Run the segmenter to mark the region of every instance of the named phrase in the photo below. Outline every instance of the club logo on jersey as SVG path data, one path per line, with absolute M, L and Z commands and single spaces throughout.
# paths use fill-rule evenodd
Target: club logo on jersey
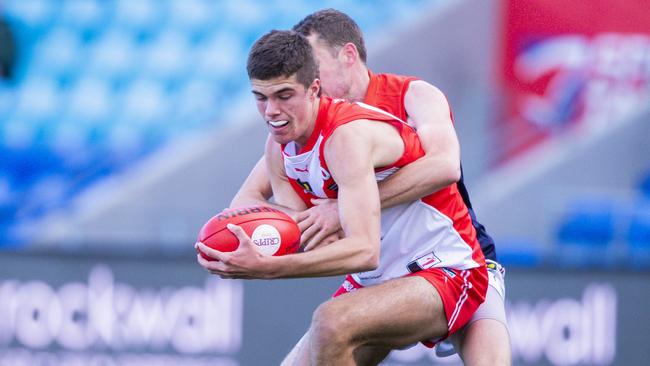
M 412 261 L 407 265 L 407 269 L 412 273 L 414 273 L 426 269 L 433 267 L 441 263 L 441 260 L 433 253 L 435 252 L 430 252 Z
M 304 190 L 305 193 L 309 193 L 314 194 L 314 192 L 309 182 L 303 181 L 298 178 L 297 177 L 296 181 Z

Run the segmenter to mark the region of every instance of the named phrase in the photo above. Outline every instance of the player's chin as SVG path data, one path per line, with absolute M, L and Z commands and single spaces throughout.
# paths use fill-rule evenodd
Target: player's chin
M 288 133 L 277 131 L 273 128 L 269 128 L 269 131 L 274 141 L 279 144 L 286 144 L 292 141 L 292 138 Z

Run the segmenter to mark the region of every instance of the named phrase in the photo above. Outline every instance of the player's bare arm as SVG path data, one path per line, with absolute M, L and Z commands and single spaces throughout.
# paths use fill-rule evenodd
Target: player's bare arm
M 402 168 L 396 173 L 379 184 L 382 208 L 390 207 L 402 203 L 418 199 L 456 182 L 460 179 L 460 146 L 451 119 L 449 106 L 445 97 L 441 91 L 425 81 L 418 80 L 411 83 L 404 99 L 405 108 L 409 118 L 408 122 L 417 129 L 417 133 L 426 155 Z
M 280 210 L 286 213 L 295 219 L 297 214 L 305 210 L 306 206 L 299 197 L 296 196 L 292 189 L 284 172 L 283 164 L 281 159 L 269 160 L 269 156 L 279 157 L 279 145 L 273 142 L 271 138 L 267 138 L 265 154 L 257 163 L 231 202 L 231 207 L 245 206 L 250 205 L 261 205 L 270 206 Z M 278 151 L 267 151 L 270 149 L 278 149 Z M 272 196 L 275 202 L 269 201 Z M 273 168 L 269 168 L 269 164 L 273 165 Z M 274 180 L 275 184 L 271 181 Z
M 390 133 L 391 126 L 368 121 L 355 121 L 338 128 L 326 144 L 324 152 L 330 172 L 339 187 L 339 214 L 346 237 L 316 251 L 276 257 L 263 257 L 252 255 L 248 252 L 252 247 L 250 240 L 238 227 L 233 227 L 233 233 L 240 238 L 240 249 L 229 253 L 222 253 L 200 244 L 200 249 L 218 261 L 202 263 L 205 268 L 224 277 L 233 278 L 282 278 L 328 276 L 372 270 L 378 265 L 379 251 L 379 223 L 380 207 L 377 186 L 374 175 L 374 167 L 387 165 L 398 159 L 403 151 L 403 144 L 394 130 L 390 140 L 382 137 Z
M 274 206 L 284 211 L 293 217 L 297 212 L 304 211 L 307 207 L 291 186 L 285 172 L 281 149 L 279 144 L 269 137 L 267 140 L 265 150 L 265 164 L 272 190 L 272 195 L 276 204 Z
M 425 151 L 425 156 L 403 167 L 390 177 L 379 183 L 379 190 L 382 209 L 421 198 L 455 182 L 460 178 L 460 146 L 451 119 L 448 103 L 442 92 L 427 82 L 417 80 L 412 82 L 405 96 L 405 105 L 409 118 L 409 124 L 417 129 L 418 136 Z M 296 218 L 303 233 L 302 239 L 306 251 L 315 247 L 321 237 L 336 232 L 339 228 L 337 212 L 337 201 L 332 199 L 312 201 L 316 206 L 297 214 Z
M 335 200 L 323 199 L 314 199 L 313 203 L 319 205 L 323 205 L 333 200 L 332 209 L 326 210 L 320 209 L 316 211 L 292 209 L 278 203 L 278 198 L 274 196 L 275 204 L 269 201 L 273 195 L 273 191 L 270 180 L 265 157 L 262 157 L 257 163 L 231 202 L 230 207 L 235 207 L 253 205 L 263 205 L 272 206 L 283 211 L 296 220 L 302 233 L 301 242 L 301 247 L 305 250 L 309 250 L 316 246 L 317 242 L 320 245 L 331 243 L 343 237 L 338 216 L 338 207 Z M 294 207 L 306 207 L 297 205 Z

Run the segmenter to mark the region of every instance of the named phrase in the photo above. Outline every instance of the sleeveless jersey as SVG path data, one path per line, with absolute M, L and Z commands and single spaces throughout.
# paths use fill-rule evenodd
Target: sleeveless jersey
M 361 285 L 368 286 L 424 269 L 435 267 L 445 267 L 457 269 L 468 269 L 484 265 L 484 259 L 467 209 L 456 187 L 453 185 L 422 199 L 381 210 L 381 240 L 380 263 L 376 270 L 353 274 L 353 278 Z M 329 171 L 323 154 L 325 143 L 335 129 L 344 124 L 359 119 L 374 120 L 390 124 L 395 127 L 403 141 L 405 148 L 403 156 L 391 165 L 375 169 L 376 179 L 380 181 L 391 175 L 401 167 L 423 156 L 424 152 L 415 131 L 399 118 L 377 108 L 361 103 L 349 103 L 321 96 L 318 114 L 313 132 L 305 146 L 299 149 L 294 141 L 282 146 L 285 171 L 293 188 L 308 206 L 312 206 L 310 198 L 337 198 L 338 188 Z
M 404 97 L 412 81 L 418 80 L 417 78 L 409 76 L 403 76 L 391 74 L 375 74 L 369 71 L 370 82 L 364 99 L 364 103 L 377 107 L 398 117 L 403 121 L 407 121 L 408 117 L 404 103 Z M 461 166 L 461 175 L 460 179 L 456 184 L 463 200 L 469 211 L 472 223 L 477 233 L 477 237 L 483 251 L 485 258 L 495 261 L 497 261 L 494 239 L 487 232 L 485 228 L 477 219 L 472 207 L 468 191 L 465 185 Z M 450 107 L 450 117 L 453 122 L 453 118 Z

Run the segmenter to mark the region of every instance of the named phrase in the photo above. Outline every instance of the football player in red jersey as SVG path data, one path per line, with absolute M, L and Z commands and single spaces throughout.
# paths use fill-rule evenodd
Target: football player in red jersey
M 316 311 L 302 346 L 296 349 L 295 363 L 330 364 L 377 364 L 393 349 L 401 348 L 420 341 L 430 346 L 454 333 L 466 323 L 484 299 L 488 279 L 484 260 L 468 210 L 455 186 L 381 210 L 376 180 L 385 179 L 425 155 L 414 129 L 397 117 L 373 107 L 320 96 L 320 80 L 310 44 L 304 36 L 292 31 L 273 31 L 256 42 L 249 55 L 248 70 L 259 111 L 265 120 L 270 133 L 265 152 L 265 161 L 276 203 L 296 211 L 304 211 L 315 198 L 338 198 L 338 214 L 344 234 L 341 239 L 305 252 L 278 257 L 266 257 L 255 251 L 248 236 L 237 226 L 228 227 L 240 240 L 240 247 L 232 253 L 221 253 L 197 242 L 199 249 L 217 261 L 207 261 L 199 255 L 197 259 L 203 267 L 225 278 L 279 278 L 325 276 L 350 273 L 340 295 L 320 305 Z
M 366 65 L 366 53 L 363 36 L 357 24 L 344 13 L 331 9 L 311 13 L 293 28 L 309 38 L 319 64 L 322 92 L 332 97 L 364 102 L 385 110 L 399 117 L 416 127 L 426 155 L 379 183 L 381 207 L 385 208 L 421 197 L 453 184 L 457 185 L 470 211 L 480 244 L 488 263 L 490 284 L 485 302 L 479 308 L 466 327 L 451 338 L 465 363 L 469 365 L 507 365 L 511 363 L 510 342 L 505 313 L 505 298 L 504 269 L 497 261 L 494 242 L 474 215 L 467 191 L 462 180 L 460 165 L 460 150 L 451 119 L 449 107 L 443 94 L 433 86 L 416 78 L 387 74 L 375 74 L 369 71 Z M 305 211 L 293 214 L 303 231 L 303 245 L 307 250 L 335 239 L 340 227 L 336 213 L 336 200 L 314 200 L 315 206 Z M 271 189 L 262 160 L 254 169 L 232 202 L 232 207 L 267 199 L 271 194 Z

